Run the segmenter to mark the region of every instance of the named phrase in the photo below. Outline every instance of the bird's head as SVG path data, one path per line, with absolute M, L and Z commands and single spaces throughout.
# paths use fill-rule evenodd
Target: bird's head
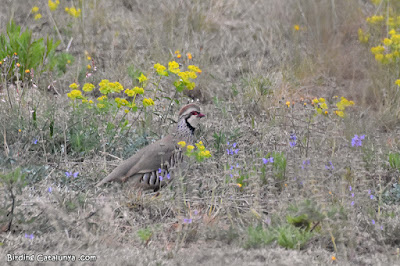
M 194 129 L 197 128 L 201 118 L 205 116 L 205 115 L 200 112 L 200 107 L 197 105 L 193 103 L 183 106 L 179 113 L 179 120 L 184 119 L 189 127 Z

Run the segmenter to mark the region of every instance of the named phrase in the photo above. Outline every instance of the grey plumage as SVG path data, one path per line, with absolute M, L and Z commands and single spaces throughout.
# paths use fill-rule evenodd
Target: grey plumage
M 180 110 L 176 130 L 173 135 L 168 135 L 162 139 L 155 142 L 145 147 L 123 162 L 116 168 L 105 178 L 96 185 L 98 187 L 107 182 L 114 181 L 119 181 L 124 182 L 129 179 L 133 179 L 133 183 L 135 187 L 145 189 L 152 189 L 156 190 L 163 186 L 169 178 L 171 170 L 182 160 L 183 155 L 177 143 L 181 140 L 192 144 L 194 131 L 198 124 L 200 119 L 204 115 L 200 113 L 200 109 L 197 105 L 192 103 L 185 106 Z

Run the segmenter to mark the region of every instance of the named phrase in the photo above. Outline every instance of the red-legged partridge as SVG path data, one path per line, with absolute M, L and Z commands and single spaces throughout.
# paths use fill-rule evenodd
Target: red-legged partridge
M 187 143 L 192 143 L 195 129 L 203 116 L 198 105 L 192 103 L 185 106 L 180 110 L 177 126 L 175 132 L 145 147 L 123 162 L 106 177 L 96 185 L 98 187 L 108 182 L 117 180 L 123 182 L 132 179 L 134 186 L 138 188 L 157 190 L 164 185 L 170 177 L 170 170 L 176 166 L 181 161 L 183 157 L 182 153 L 177 144 L 178 142 L 183 141 Z

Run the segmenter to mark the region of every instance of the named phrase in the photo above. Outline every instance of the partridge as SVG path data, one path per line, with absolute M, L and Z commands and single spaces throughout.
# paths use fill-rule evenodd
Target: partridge
M 133 184 L 136 188 L 157 190 L 166 184 L 170 176 L 171 170 L 176 167 L 178 163 L 182 161 L 183 155 L 177 143 L 181 141 L 192 143 L 195 130 L 204 114 L 201 113 L 198 105 L 192 103 L 183 107 L 179 113 L 177 126 L 174 133 L 163 138 L 145 147 L 123 162 L 106 177 L 96 185 L 98 187 L 107 182 L 114 181 L 119 181 L 124 182 L 132 178 Z

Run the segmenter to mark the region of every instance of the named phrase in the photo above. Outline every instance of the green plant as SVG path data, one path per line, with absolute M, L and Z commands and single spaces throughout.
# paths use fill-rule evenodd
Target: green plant
M 143 229 L 139 229 L 137 232 L 137 234 L 141 241 L 145 243 L 146 246 L 147 244 L 151 238 L 153 234 L 152 230 L 149 228 L 145 228 Z
M 286 226 L 281 226 L 276 229 L 276 237 L 277 243 L 281 246 L 285 248 L 292 249 L 301 249 L 308 241 L 312 236 L 312 232 L 290 225 L 284 225 Z
M 392 169 L 397 170 L 399 171 L 400 169 L 400 153 L 389 153 L 388 158 L 389 156 L 388 160 L 389 164 Z
M 46 43 L 43 38 L 35 40 L 32 39 L 32 31 L 27 29 L 23 32 L 21 32 L 21 27 L 16 25 L 13 20 L 7 25 L 6 34 L 0 34 L 0 59 L 4 59 L 9 60 L 10 63 L 5 71 L 7 72 L 7 79 L 10 79 L 13 75 L 13 71 L 16 65 L 18 67 L 18 71 L 23 80 L 27 70 L 34 70 L 36 74 L 49 70 L 51 71 L 55 68 L 60 71 L 64 69 L 68 61 L 73 57 L 66 53 L 55 56 L 57 46 L 60 44 L 60 41 L 55 41 L 47 36 Z
M 17 168 L 7 173 L 0 173 L 0 184 L 4 185 L 7 192 L 4 196 L 4 201 L 0 209 L 0 224 L 6 224 L 5 231 L 10 231 L 14 217 L 16 214 L 15 210 L 20 203 L 17 199 L 17 195 L 22 194 L 22 189 L 26 186 L 25 175 L 26 174 L 22 173 L 20 168 Z
M 264 229 L 263 228 L 262 226 L 255 226 L 257 227 L 250 226 L 247 231 L 247 239 L 244 245 L 244 247 L 248 249 L 251 248 L 258 248 L 269 244 L 276 240 L 276 236 L 274 235 L 273 231 Z

